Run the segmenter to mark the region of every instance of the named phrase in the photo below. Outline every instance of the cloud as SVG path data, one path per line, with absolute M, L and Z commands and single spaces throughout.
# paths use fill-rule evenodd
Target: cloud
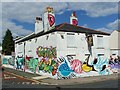
M 17 0 L 18 2 L 15 2 L 16 0 L 12 0 L 12 1 L 8 3 L 4 2 L 9 0 L 4 0 L 4 1 L 1 6 L 2 6 L 2 12 L 1 11 L 0 13 L 2 13 L 2 17 L 0 24 L 2 28 L 3 32 L 3 36 L 5 32 L 8 27 L 12 32 L 14 36 L 19 35 L 25 35 L 33 32 L 29 30 L 26 30 L 22 25 L 18 25 L 18 26 L 13 22 L 12 21 L 13 19 L 21 22 L 32 23 L 32 25 L 35 21 L 35 17 L 38 16 L 42 15 L 44 12 L 46 7 L 48 6 L 52 6 L 54 8 L 55 14 L 61 14 L 65 12 L 67 10 L 84 10 L 88 16 L 93 17 L 107 16 L 108 15 L 115 14 L 119 13 L 116 11 L 118 10 L 117 8 L 118 4 L 117 3 L 103 2 L 105 3 L 99 2 L 100 3 L 96 2 L 25 2 L 25 0 L 22 0 L 24 2 L 19 2 L 20 0 Z M 4 24 L 1 24 L 2 23 Z
M 120 0 L 100 0 L 102 1 L 98 0 L 0 0 L 3 2 L 118 2 Z
M 103 2 L 91 2 L 87 3 L 83 2 L 81 3 L 69 3 L 69 7 L 72 9 L 77 10 L 82 10 L 86 11 L 87 15 L 91 17 L 96 17 L 105 16 L 118 13 L 118 4 L 117 3 Z
M 103 27 L 101 28 L 95 29 L 97 30 L 109 33 L 111 33 L 113 30 Z
M 45 9 L 45 7 L 50 6 L 52 6 L 53 7 L 56 14 L 61 14 L 65 12 L 67 10 L 84 10 L 88 16 L 92 17 L 96 17 L 105 16 L 113 14 L 118 13 L 117 9 L 118 7 L 117 3 L 103 2 L 99 3 L 93 2 L 86 3 L 88 2 L 67 2 L 69 3 L 63 2 L 56 3 L 54 2 L 41 2 L 37 3 L 31 2 L 21 3 L 23 2 L 18 2 L 14 3 L 12 2 L 10 3 L 3 3 L 2 8 L 3 6 L 3 18 L 15 19 L 19 21 L 32 23 L 34 22 L 34 18 L 37 16 L 39 16 L 44 13 Z
M 59 3 L 61 4 L 57 3 L 58 4 L 54 3 L 42 3 L 44 2 L 40 3 L 36 3 L 30 2 L 24 3 L 18 2 L 20 3 L 15 2 L 17 3 L 3 3 L 3 18 L 15 19 L 19 21 L 24 22 L 33 23 L 36 16 L 39 16 L 43 14 L 45 10 L 46 7 L 48 6 L 52 6 L 54 9 L 55 13 L 60 13 L 58 12 L 64 11 L 65 8 L 67 8 L 67 3 Z M 7 7 L 9 8 L 6 8 Z
M 114 30 L 116 30 L 120 29 L 120 26 L 117 24 L 120 23 L 120 20 L 116 20 L 114 21 L 109 23 L 104 27 L 96 29 L 97 30 L 98 30 L 110 33 Z
M 86 24 L 82 25 L 82 27 L 88 28 L 88 26 L 89 25 Z
M 120 20 L 116 19 L 118 20 L 115 20 L 115 21 L 108 24 L 107 27 L 113 29 L 113 30 L 117 30 L 120 29 L 120 26 L 118 26 L 118 23 L 120 23 Z
M 2 38 L 4 36 L 7 29 L 10 29 L 13 35 L 13 37 L 19 36 L 22 35 L 22 36 L 32 33 L 32 32 L 33 31 L 24 29 L 22 25 L 18 25 L 18 26 L 14 23 L 8 20 L 4 19 L 2 22 L 2 25 L 5 27 L 2 27 L 2 31 L 3 29 L 2 34 L 3 35 Z

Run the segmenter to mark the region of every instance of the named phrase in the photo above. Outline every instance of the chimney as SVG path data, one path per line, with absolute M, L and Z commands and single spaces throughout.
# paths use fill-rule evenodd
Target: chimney
M 35 34 L 36 34 L 43 31 L 43 22 L 41 17 L 36 17 L 35 24 Z
M 76 16 L 76 12 L 75 11 L 71 14 L 70 19 L 70 24 L 77 26 L 78 24 L 78 20 Z
M 47 31 L 53 28 L 54 28 L 55 24 L 55 16 L 53 10 L 53 8 L 51 7 L 47 7 L 45 12 L 44 15 L 44 31 Z

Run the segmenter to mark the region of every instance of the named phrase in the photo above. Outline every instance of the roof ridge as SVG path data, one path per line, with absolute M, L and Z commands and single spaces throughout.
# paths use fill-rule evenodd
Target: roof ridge
M 96 30 L 88 28 L 81 26 L 76 26 L 68 23 L 64 23 L 64 24 L 68 24 L 76 27 L 87 29 L 93 31 L 98 31 L 102 33 L 111 34 L 109 33 L 98 30 Z
M 63 23 L 61 24 L 60 25 L 60 26 L 56 28 L 57 30 L 64 25 L 68 23 Z

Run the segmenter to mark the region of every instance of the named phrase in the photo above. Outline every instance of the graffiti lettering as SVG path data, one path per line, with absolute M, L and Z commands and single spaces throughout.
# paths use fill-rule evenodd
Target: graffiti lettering
M 56 58 L 56 47 L 52 48 L 54 47 L 46 48 L 48 47 L 40 47 L 42 46 L 38 47 L 36 52 L 39 57 L 45 57 L 52 58 Z

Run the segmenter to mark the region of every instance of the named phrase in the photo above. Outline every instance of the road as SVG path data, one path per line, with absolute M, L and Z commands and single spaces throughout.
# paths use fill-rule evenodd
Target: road
M 118 82 L 117 78 L 116 80 L 110 80 L 98 82 L 92 83 L 78 84 L 79 83 L 72 85 L 44 85 L 40 83 L 42 82 L 38 82 L 31 79 L 31 80 L 24 77 L 19 76 L 15 74 L 14 74 L 4 71 L 2 74 L 2 78 L 3 76 L 2 81 L 2 88 L 55 88 L 60 87 L 60 89 L 65 88 L 118 88 Z
M 25 87 L 24 85 L 33 84 L 38 84 L 39 82 L 32 79 L 28 79 L 24 77 L 18 75 L 5 71 L 3 72 L 2 73 L 2 88 L 16 88 L 20 87 L 21 89 L 22 86 Z

